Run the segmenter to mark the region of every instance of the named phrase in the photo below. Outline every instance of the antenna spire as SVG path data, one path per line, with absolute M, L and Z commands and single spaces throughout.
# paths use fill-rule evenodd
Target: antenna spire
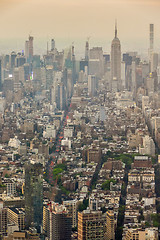
M 117 38 L 117 18 L 115 21 L 115 38 Z

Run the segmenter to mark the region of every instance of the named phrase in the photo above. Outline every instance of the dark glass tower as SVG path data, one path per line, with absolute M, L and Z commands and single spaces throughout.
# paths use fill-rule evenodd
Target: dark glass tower
M 38 233 L 41 231 L 42 222 L 43 216 L 43 169 L 42 164 L 39 163 L 33 164 L 30 163 L 25 166 L 25 225 L 26 229 L 29 229 L 29 227 L 33 227 L 32 226 L 36 228 Z

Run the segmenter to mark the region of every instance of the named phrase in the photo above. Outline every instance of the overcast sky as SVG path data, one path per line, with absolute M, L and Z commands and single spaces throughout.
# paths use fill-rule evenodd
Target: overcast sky
M 33 35 L 35 40 L 40 38 L 49 39 L 53 37 L 56 39 L 67 39 L 75 41 L 78 39 L 87 39 L 88 35 L 93 40 L 98 38 L 100 42 L 103 41 L 110 42 L 114 35 L 114 23 L 116 18 L 118 22 L 118 35 L 122 43 L 127 47 L 131 48 L 139 45 L 148 46 L 149 42 L 149 23 L 155 23 L 155 44 L 156 48 L 160 49 L 159 45 L 160 43 L 160 0 L 82 0 L 0 0 L 0 40 L 7 39 L 14 39 L 27 38 L 29 33 Z

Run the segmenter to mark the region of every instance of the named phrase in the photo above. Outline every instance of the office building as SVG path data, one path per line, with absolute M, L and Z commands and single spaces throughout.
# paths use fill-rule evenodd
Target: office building
M 10 67 L 12 70 L 15 66 L 15 60 L 17 56 L 17 55 L 14 51 L 11 53 L 10 60 Z
M 149 59 L 151 59 L 151 56 L 154 50 L 154 24 L 150 24 L 149 27 L 149 39 L 150 43 L 149 50 Z
M 3 202 L 1 202 L 0 205 L 0 235 L 2 236 L 6 236 L 7 234 L 7 229 L 8 219 L 7 208 L 3 206 Z
M 19 83 L 19 68 L 14 68 L 13 75 L 14 85 L 18 83 Z
M 114 210 L 109 210 L 107 211 L 106 222 L 106 229 L 105 238 L 103 239 L 108 240 L 115 240 L 115 215 L 113 211 Z
M 121 46 L 120 41 L 117 36 L 117 24 L 115 27 L 115 36 L 112 42 L 111 47 L 111 88 L 117 89 L 119 92 L 121 89 Z M 116 83 L 117 87 L 112 87 L 113 83 L 115 85 Z
M 152 228 L 140 229 L 136 229 L 130 228 L 132 229 L 128 229 L 128 230 L 125 237 L 124 236 L 124 240 L 158 240 L 158 228 Z
M 142 155 L 146 155 L 155 156 L 155 144 L 153 140 L 150 136 L 146 135 L 147 136 L 143 137 L 143 147 L 140 147 L 139 149 L 139 153 Z
M 94 48 L 90 49 L 89 54 L 89 74 L 91 75 L 95 75 L 99 78 L 101 78 L 104 74 L 104 60 L 102 47 L 92 47 Z
M 24 56 L 19 54 L 18 54 L 15 60 L 15 66 L 18 67 L 19 67 L 25 64 L 26 60 Z
M 157 70 L 158 64 L 158 53 L 152 52 L 151 55 L 151 72 L 155 72 Z
M 29 41 L 27 41 L 29 40 L 25 41 L 25 56 L 28 63 L 29 57 Z
M 23 208 L 19 208 L 12 207 L 8 208 L 8 219 L 9 223 L 13 223 L 18 226 L 18 227 L 20 231 L 25 229 L 25 209 Z
M 27 60 L 27 62 L 31 63 L 33 56 L 33 40 L 34 38 L 33 37 L 29 35 L 29 39 L 25 42 L 25 56 Z
M 88 75 L 88 94 L 91 96 L 95 96 L 97 88 L 97 80 L 95 76 L 96 75 Z
M 41 68 L 40 67 L 40 55 L 34 55 L 33 57 L 33 61 L 32 66 L 33 64 L 33 69 Z
M 102 217 L 102 213 L 101 211 L 97 211 L 85 210 L 82 212 L 78 212 L 78 240 L 84 240 L 88 239 L 93 240 L 100 240 L 104 239 L 104 235 L 105 227 L 104 220 Z
M 93 144 L 88 148 L 87 153 L 87 161 L 88 163 L 92 162 L 96 162 L 97 163 L 101 161 L 102 153 L 102 151 L 99 145 Z
M 0 91 L 2 91 L 2 60 L 0 58 Z
M 86 41 L 85 50 L 85 61 L 88 61 L 89 59 L 89 41 Z
M 16 193 L 16 184 L 13 180 L 9 179 L 7 179 L 4 181 L 2 182 L 6 185 L 7 191 L 7 195 L 10 196 L 14 196 Z
M 156 88 L 156 78 L 155 80 L 154 74 L 150 73 L 150 74 L 146 79 L 146 83 L 145 81 L 146 85 L 146 89 L 147 95 L 153 94 Z
M 72 215 L 72 228 L 76 227 L 77 225 L 77 217 L 78 219 L 77 214 L 78 201 L 76 200 L 69 200 L 67 201 L 63 201 L 63 205 L 65 206 L 68 211 L 68 213 L 71 217 Z
M 31 36 L 29 36 L 29 47 L 28 45 L 29 49 L 29 59 L 32 60 L 33 54 L 33 39 L 35 39 Z
M 60 106 L 60 110 L 64 110 L 66 105 L 66 94 L 65 87 L 63 83 L 61 83 L 57 86 L 59 87 L 58 93 L 59 92 Z
M 48 209 L 46 210 L 50 213 L 45 215 L 47 216 L 45 217 L 49 216 L 48 222 L 47 219 L 45 219 L 45 225 L 48 223 L 49 223 L 49 227 L 48 236 L 50 240 L 71 240 L 71 236 L 72 220 L 72 216 L 69 215 L 67 210 L 65 206 L 59 204 L 54 202 L 52 202 L 48 204 Z M 47 225 L 46 228 L 47 230 Z
M 55 49 L 55 40 L 53 39 L 51 39 L 51 51 L 54 51 Z
M 30 229 L 28 228 L 32 226 L 35 227 L 37 230 L 37 232 L 40 232 L 41 230 L 43 215 L 43 169 L 41 164 L 40 163 L 36 163 L 34 164 L 28 163 L 25 167 L 25 223 L 26 229 Z

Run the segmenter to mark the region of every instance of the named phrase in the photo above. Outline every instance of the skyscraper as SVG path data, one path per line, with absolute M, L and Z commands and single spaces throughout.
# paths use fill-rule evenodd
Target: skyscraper
M 28 39 L 25 43 L 25 56 L 27 60 L 28 63 L 29 61 L 29 64 L 32 60 L 33 56 L 33 40 L 34 38 L 33 37 L 29 35 L 29 41 Z
M 7 227 L 8 219 L 7 212 L 7 208 L 5 208 L 4 209 L 3 204 L 1 201 L 0 206 L 0 237 L 2 236 L 6 236 L 7 234 Z
M 54 51 L 55 47 L 55 40 L 53 39 L 51 39 L 51 51 Z
M 38 233 L 39 231 L 40 233 L 41 229 L 43 216 L 43 169 L 41 164 L 39 163 L 32 164 L 30 163 L 25 166 L 25 227 L 28 229 L 32 226 L 36 228 Z
M 32 58 L 33 56 L 33 39 L 35 39 L 31 36 L 29 36 L 29 58 Z
M 25 41 L 25 56 L 28 63 L 29 60 L 29 41 L 27 41 L 29 40 Z
M 88 94 L 92 96 L 94 96 L 96 94 L 97 86 L 97 81 L 95 75 L 88 75 Z
M 2 89 L 2 60 L 0 58 L 0 92 Z
M 48 205 L 48 209 L 46 206 L 44 218 L 45 216 L 44 223 L 44 230 L 46 231 L 47 237 L 51 240 L 71 240 L 72 219 L 72 216 L 68 214 L 68 212 L 65 206 L 63 205 L 59 205 L 59 204 L 54 202 L 50 202 Z
M 103 239 L 104 237 L 104 220 L 102 217 L 102 212 L 100 211 L 95 211 L 85 210 L 82 212 L 78 212 L 78 240 L 94 239 L 99 240 Z
M 111 50 L 111 89 L 114 91 L 120 91 L 121 89 L 121 46 L 120 41 L 117 36 L 117 23 L 115 26 L 115 36 L 113 40 L 112 39 Z
M 107 211 L 106 222 L 106 231 L 105 238 L 103 239 L 108 240 L 114 240 L 115 238 L 115 219 L 113 210 L 109 210 Z
M 17 55 L 14 51 L 11 53 L 10 60 L 10 67 L 12 70 L 15 66 L 15 60 L 17 56 Z
M 154 46 L 154 24 L 150 24 L 149 29 L 150 30 L 149 37 L 150 41 L 149 54 L 149 58 L 151 58 L 152 52 L 153 54 Z
M 88 61 L 89 59 L 89 41 L 87 39 L 85 47 L 85 61 Z
M 158 61 L 159 61 L 158 57 L 158 53 L 152 52 L 150 58 L 150 67 L 151 73 L 156 71 L 158 66 Z

